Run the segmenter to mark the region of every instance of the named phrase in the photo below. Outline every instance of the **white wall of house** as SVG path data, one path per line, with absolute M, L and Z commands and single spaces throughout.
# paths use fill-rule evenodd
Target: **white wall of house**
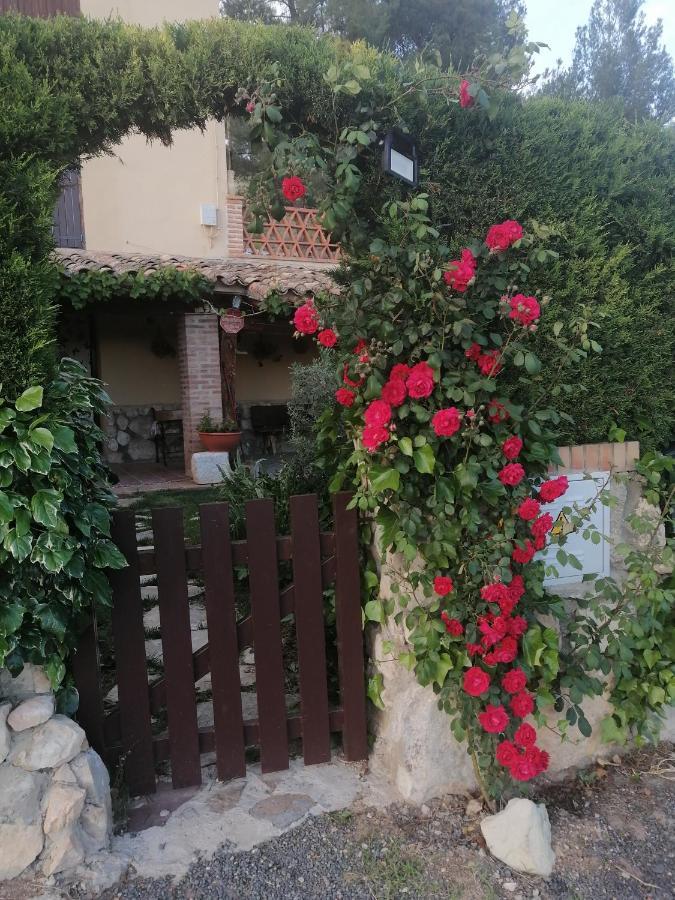
M 210 121 L 203 133 L 199 129 L 177 132 L 171 147 L 149 142 L 141 135 L 131 135 L 115 148 L 112 156 L 101 157 L 85 162 L 82 173 L 82 196 L 87 250 L 211 257 L 227 256 L 227 184 L 226 136 L 223 123 Z M 82 0 L 81 6 L 83 15 L 101 19 L 118 16 L 130 23 L 151 26 L 167 21 L 210 18 L 218 15 L 218 0 Z M 200 224 L 201 204 L 215 205 L 217 225 L 213 226 Z

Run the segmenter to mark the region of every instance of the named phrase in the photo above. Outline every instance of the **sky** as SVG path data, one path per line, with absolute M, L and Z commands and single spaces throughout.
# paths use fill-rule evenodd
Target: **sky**
M 550 50 L 542 49 L 535 66 L 535 73 L 542 72 L 546 67 L 553 68 L 558 58 L 562 58 L 565 65 L 571 61 L 575 40 L 575 31 L 578 26 L 586 24 L 593 0 L 526 0 L 527 12 L 526 20 L 531 40 L 544 42 L 550 45 Z M 653 25 L 659 17 L 663 20 L 663 40 L 671 55 L 675 58 L 675 0 L 646 0 L 643 7 L 648 23 Z

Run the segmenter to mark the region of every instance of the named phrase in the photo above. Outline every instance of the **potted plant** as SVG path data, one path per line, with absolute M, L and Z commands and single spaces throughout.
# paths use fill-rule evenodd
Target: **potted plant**
M 239 445 L 241 438 L 241 432 L 237 423 L 233 418 L 228 417 L 221 421 L 215 421 L 207 411 L 197 425 L 197 430 L 202 444 L 207 451 L 216 452 L 231 451 Z

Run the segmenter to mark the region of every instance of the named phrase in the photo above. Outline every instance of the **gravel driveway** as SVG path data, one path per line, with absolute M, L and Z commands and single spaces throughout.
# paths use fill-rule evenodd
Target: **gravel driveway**
M 554 874 L 549 881 L 518 875 L 487 855 L 478 826 L 479 819 L 465 816 L 466 799 L 451 796 L 418 809 L 401 803 L 382 812 L 360 809 L 308 819 L 303 824 L 249 852 L 232 853 L 223 847 L 214 858 L 195 863 L 181 881 L 132 879 L 104 893 L 101 900 L 215 900 L 219 898 L 274 900 L 433 898 L 473 900 L 504 897 L 579 900 L 643 900 L 673 897 L 675 880 L 675 757 L 672 746 L 664 745 L 626 757 L 619 765 L 609 762 L 586 770 L 569 782 L 541 787 L 537 799 L 545 800 L 550 815 L 557 861 Z

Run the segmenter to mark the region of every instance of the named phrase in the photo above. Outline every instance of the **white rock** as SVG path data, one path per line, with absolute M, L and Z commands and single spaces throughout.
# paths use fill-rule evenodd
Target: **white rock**
M 547 877 L 552 873 L 556 855 L 552 852 L 550 823 L 545 806 L 524 798 L 516 798 L 509 801 L 503 812 L 484 818 L 481 823 L 481 830 L 492 855 L 514 869 L 525 873 Z
M 53 774 L 53 781 L 68 784 L 77 784 L 77 781 L 71 767 L 66 763 L 59 767 Z
M 0 824 L 0 883 L 14 878 L 21 874 L 38 856 L 42 850 L 44 842 L 41 824 L 28 825 L 16 823 L 14 824 Z
M 7 722 L 14 732 L 20 732 L 37 726 L 45 722 L 53 715 L 55 706 L 54 696 L 50 694 L 40 694 L 25 700 L 15 707 L 8 717 Z
M 41 814 L 40 799 L 43 787 L 46 781 L 46 777 L 40 773 L 34 773 L 26 772 L 8 763 L 0 765 L 0 823 L 7 824 L 33 825 L 41 823 Z
M 0 704 L 0 764 L 4 761 L 9 753 L 11 742 L 11 736 L 6 721 L 12 707 L 10 702 Z
M 85 789 L 87 802 L 100 806 L 108 806 L 110 802 L 110 783 L 108 771 L 101 758 L 95 750 L 89 749 L 71 761 L 70 765 L 80 787 Z
M 96 806 L 92 804 L 86 804 L 80 818 L 80 824 L 83 830 L 83 839 L 88 853 L 97 852 L 108 847 L 112 833 L 112 814 L 109 806 Z
M 55 715 L 50 720 L 15 739 L 15 746 L 10 755 L 12 764 L 30 771 L 58 767 L 71 760 L 79 753 L 86 738 L 84 731 L 73 721 L 64 715 Z
M 482 800 L 471 798 L 467 804 L 465 811 L 465 817 L 476 817 L 482 812 L 483 806 Z
M 42 859 L 42 870 L 45 875 L 50 876 L 66 870 L 71 870 L 84 861 L 84 848 L 77 828 L 70 828 L 57 834 L 44 853 Z
M 55 782 L 48 789 L 43 800 L 43 807 L 45 811 L 43 826 L 45 833 L 50 834 L 61 830 L 73 824 L 79 817 L 84 807 L 85 797 L 85 790 L 78 786 Z
M 48 678 L 41 667 L 26 663 L 18 676 L 12 677 L 7 669 L 0 669 L 0 699 L 6 699 L 16 703 L 36 694 L 51 693 L 51 685 Z
M 193 481 L 197 484 L 216 484 L 222 482 L 224 478 L 231 476 L 232 472 L 230 465 L 228 452 L 197 452 L 192 455 L 191 462 L 191 473 Z

